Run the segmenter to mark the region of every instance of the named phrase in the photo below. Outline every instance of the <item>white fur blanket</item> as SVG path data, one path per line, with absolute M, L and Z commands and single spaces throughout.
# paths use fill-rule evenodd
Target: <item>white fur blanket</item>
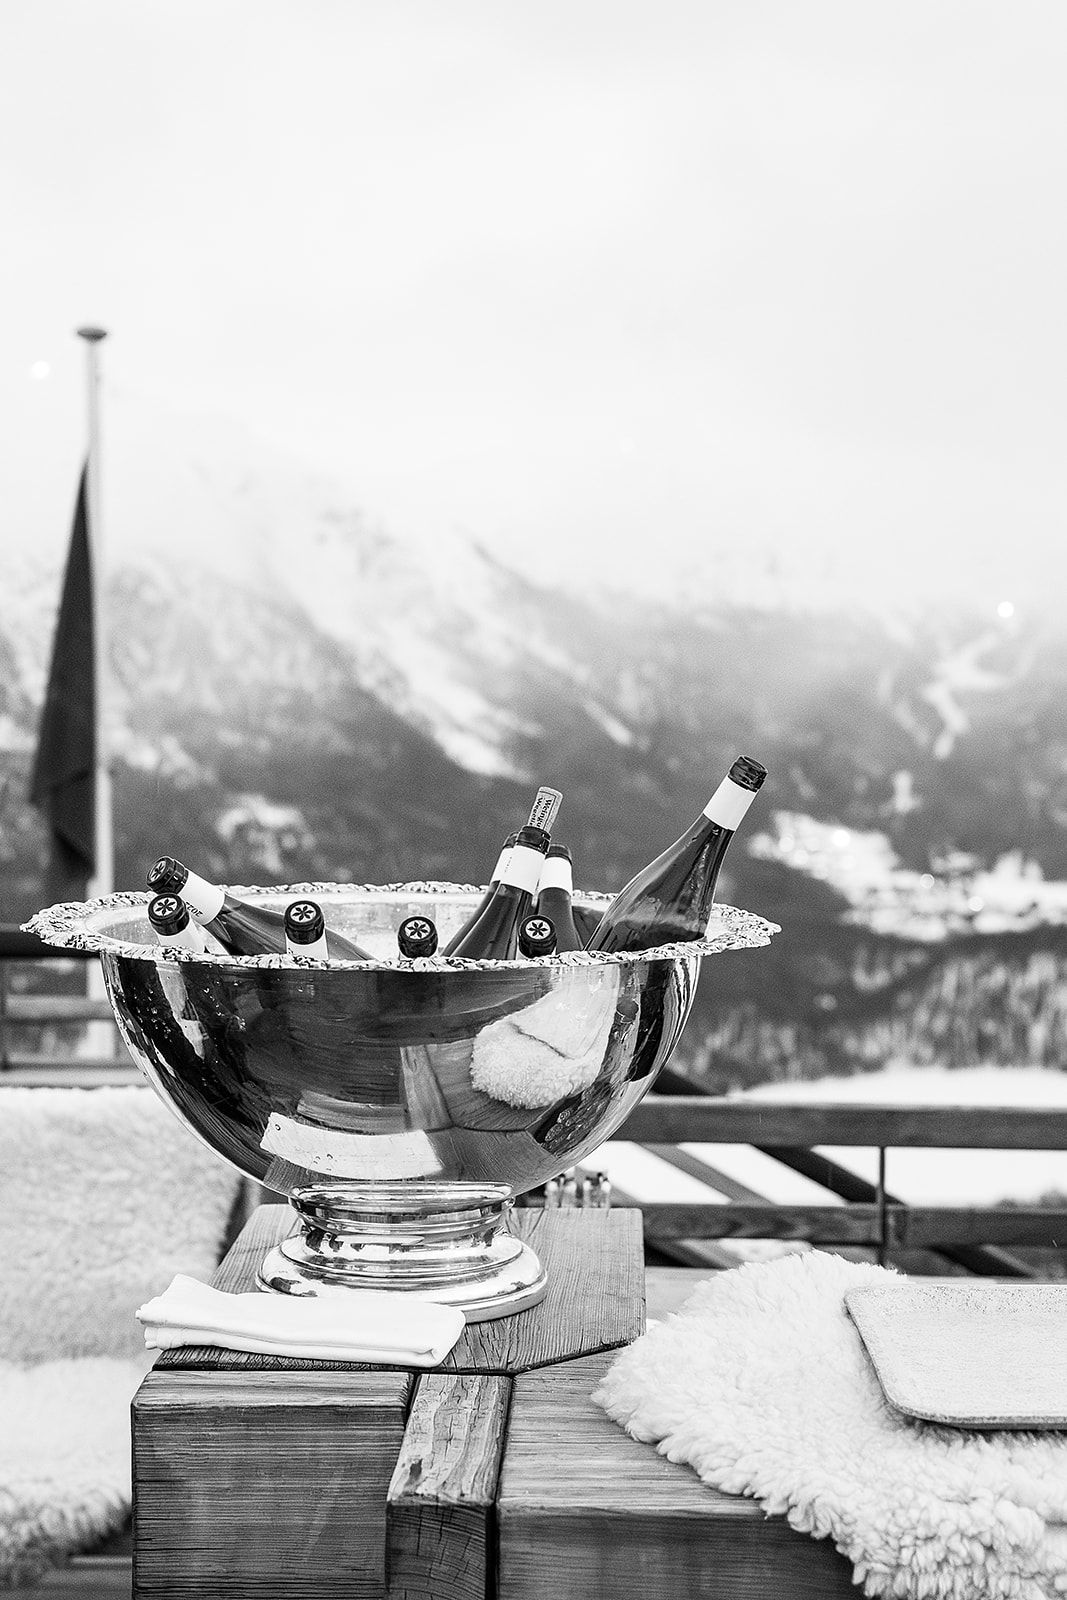
M 526 1007 L 484 1027 L 474 1041 L 471 1064 L 471 1083 L 475 1089 L 514 1108 L 531 1109 L 547 1106 L 564 1096 L 581 1092 L 593 1082 L 603 1066 L 605 1048 L 615 1017 L 621 970 L 617 965 L 594 970 L 586 966 L 565 970 L 555 988 Z
M 130 1508 L 130 1401 L 149 1363 L 133 1310 L 181 1271 L 203 1278 L 212 1273 L 240 1179 L 184 1129 L 148 1087 L 86 1089 L 0 1088 L 0 1588 L 30 1580 L 49 1565 L 121 1526 Z
M 913 1600 L 1042 1600 L 1067 1594 L 1067 1434 L 965 1432 L 907 1420 L 887 1405 L 858 1333 L 842 1306 L 846 1288 L 892 1277 L 885 1269 L 814 1251 L 722 1272 L 700 1284 L 679 1312 L 651 1329 L 618 1357 L 592 1397 L 636 1438 L 653 1444 L 671 1460 L 688 1464 L 717 1490 L 756 1497 L 768 1513 L 784 1514 L 795 1529 L 831 1539 L 854 1564 L 855 1578 L 867 1595 Z

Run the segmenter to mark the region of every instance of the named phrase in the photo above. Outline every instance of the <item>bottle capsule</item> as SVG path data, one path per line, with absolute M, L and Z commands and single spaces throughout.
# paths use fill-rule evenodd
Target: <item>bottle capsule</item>
M 180 947 L 197 954 L 223 949 L 192 918 L 188 907 L 178 894 L 172 893 L 155 895 L 147 907 L 147 917 L 159 943 L 166 947 Z
M 535 914 L 523 920 L 519 930 L 518 945 L 520 954 L 528 959 L 552 955 L 556 947 L 556 928 L 551 919 L 541 914 Z
M 321 909 L 315 901 L 303 899 L 289 903 L 284 914 L 284 929 L 287 948 L 291 953 L 304 955 L 324 960 L 329 958 L 324 915 Z
M 406 918 L 399 926 L 397 932 L 398 947 L 400 955 L 407 959 L 433 956 L 437 952 L 438 935 L 435 923 L 425 916 L 416 915 Z

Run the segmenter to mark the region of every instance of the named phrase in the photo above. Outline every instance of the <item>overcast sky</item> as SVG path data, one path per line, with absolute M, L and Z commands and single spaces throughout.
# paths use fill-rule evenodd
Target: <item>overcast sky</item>
M 0 385 L 0 537 L 64 542 L 84 421 L 79 321 L 109 327 L 105 374 L 116 408 L 152 402 L 232 417 L 346 481 L 361 504 L 399 533 L 466 528 L 503 553 L 536 551 L 550 573 L 610 559 L 630 578 L 651 555 L 658 573 L 683 573 L 724 547 L 846 589 L 946 590 L 953 578 L 981 605 L 1054 595 L 1067 574 L 1067 214 L 1067 8 L 1058 0 L 881 0 L 535 0 L 5 0 L 0 13 L 0 273 L 8 322 Z

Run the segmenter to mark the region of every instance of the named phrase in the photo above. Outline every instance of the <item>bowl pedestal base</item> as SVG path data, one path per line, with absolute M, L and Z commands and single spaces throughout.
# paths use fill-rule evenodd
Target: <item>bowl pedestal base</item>
M 301 1219 L 302 1229 L 268 1251 L 256 1274 L 259 1287 L 270 1292 L 319 1298 L 345 1295 L 353 1289 L 403 1293 L 460 1308 L 470 1323 L 508 1316 L 538 1303 L 547 1291 L 546 1274 L 532 1248 L 507 1230 L 511 1199 L 506 1186 L 452 1182 L 398 1182 L 322 1185 L 294 1190 L 289 1200 Z

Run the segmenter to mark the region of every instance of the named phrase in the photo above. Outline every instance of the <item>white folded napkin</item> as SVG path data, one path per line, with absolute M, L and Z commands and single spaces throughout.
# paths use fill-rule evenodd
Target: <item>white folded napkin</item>
M 440 1363 L 455 1345 L 466 1323 L 461 1310 L 403 1294 L 341 1289 L 323 1298 L 285 1296 L 264 1292 L 228 1294 L 179 1273 L 163 1293 L 141 1306 L 135 1314 L 144 1327 L 146 1347 L 157 1350 L 185 1345 L 209 1345 L 228 1349 L 325 1360 L 340 1360 L 404 1366 L 433 1367 Z

